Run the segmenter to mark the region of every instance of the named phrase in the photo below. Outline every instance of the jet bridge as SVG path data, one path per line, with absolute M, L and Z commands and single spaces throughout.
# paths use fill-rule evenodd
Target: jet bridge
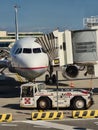
M 56 63 L 60 63 L 57 65 L 62 66 L 66 64 L 73 64 L 73 58 L 72 45 L 71 36 L 71 32 L 67 30 L 63 32 L 59 32 L 57 29 L 56 31 L 54 31 L 48 34 L 44 34 L 42 37 L 38 37 L 36 41 L 40 44 L 41 44 L 43 48 L 47 53 L 51 62 L 53 62 L 54 60 L 54 66 Z M 60 61 L 56 62 L 55 61 L 57 61 L 57 59 Z
M 72 78 L 76 77 L 78 75 L 78 71 L 85 66 L 86 66 L 87 72 L 88 74 L 92 74 L 94 73 L 98 78 L 98 73 L 97 75 L 98 69 L 98 30 L 96 29 L 89 29 L 87 30 L 76 30 L 72 31 L 66 30 L 62 32 L 57 31 L 59 30 L 53 31 L 53 32 L 48 34 L 44 34 L 43 36 L 38 38 L 37 41 L 38 42 L 39 42 L 47 53 L 49 57 L 51 63 L 55 63 L 52 65 L 57 65 L 63 68 L 62 70 L 63 72 L 63 76 L 67 77 L 67 78 L 71 77 Z
M 54 36 L 57 37 L 58 52 L 58 56 L 60 63 L 60 64 L 58 65 L 63 66 L 67 64 L 73 64 L 73 51 L 72 44 L 71 31 L 67 30 L 63 31 L 65 32 L 60 32 L 57 30 L 53 32 Z
M 91 63 L 93 64 L 97 63 L 98 59 L 98 30 L 79 30 L 77 31 L 72 31 L 72 40 L 73 48 L 74 62 L 77 63 L 87 63 L 85 64 L 89 63 L 87 64 Z
M 50 60 L 51 63 L 52 61 L 52 60 L 56 58 L 58 55 L 58 48 L 57 41 L 57 37 L 54 36 L 53 31 L 52 33 L 46 34 L 45 34 L 42 36 L 37 38 L 36 41 L 37 43 L 38 41 L 39 45 L 40 43 L 43 48 L 46 53 L 47 51 L 48 56 Z
M 97 78 L 98 76 L 98 30 L 96 29 L 90 29 L 86 30 L 80 30 L 72 31 L 71 35 L 72 35 L 73 52 L 73 54 L 74 58 L 73 56 L 74 63 L 75 63 L 83 65 L 86 65 L 87 67 L 88 74 L 94 74 Z

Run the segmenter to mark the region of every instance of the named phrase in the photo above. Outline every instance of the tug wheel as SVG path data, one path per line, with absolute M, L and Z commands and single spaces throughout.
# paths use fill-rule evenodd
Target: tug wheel
M 46 110 L 51 108 L 51 103 L 50 99 L 49 99 L 45 97 L 41 97 L 38 101 L 37 104 L 37 108 L 40 110 Z

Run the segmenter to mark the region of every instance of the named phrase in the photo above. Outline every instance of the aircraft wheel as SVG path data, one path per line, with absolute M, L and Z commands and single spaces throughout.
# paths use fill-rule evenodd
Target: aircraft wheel
M 45 77 L 45 83 L 48 84 L 49 82 L 49 77 L 48 73 Z
M 56 77 L 56 75 L 54 73 L 52 77 L 52 82 L 55 84 L 57 80 Z

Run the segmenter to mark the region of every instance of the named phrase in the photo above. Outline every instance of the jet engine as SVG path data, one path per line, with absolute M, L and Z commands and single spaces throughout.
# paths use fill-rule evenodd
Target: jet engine
M 86 76 L 88 75 L 86 74 L 93 75 L 94 73 L 94 65 L 88 65 L 87 67 L 87 71 L 83 74 Z
M 77 66 L 73 65 L 69 65 L 65 67 L 64 66 L 62 73 L 62 74 L 64 77 L 69 79 L 74 78 L 78 76 L 79 70 Z

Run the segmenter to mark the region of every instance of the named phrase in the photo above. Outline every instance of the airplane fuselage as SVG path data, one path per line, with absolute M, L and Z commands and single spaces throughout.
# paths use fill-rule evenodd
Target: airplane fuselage
M 43 74 L 47 69 L 48 67 L 48 63 L 49 63 L 47 54 L 43 51 L 42 47 L 35 41 L 37 39 L 35 38 L 25 38 L 18 40 L 14 45 L 11 51 L 11 55 L 12 59 L 11 65 L 18 74 L 24 77 L 29 80 L 32 80 Z

